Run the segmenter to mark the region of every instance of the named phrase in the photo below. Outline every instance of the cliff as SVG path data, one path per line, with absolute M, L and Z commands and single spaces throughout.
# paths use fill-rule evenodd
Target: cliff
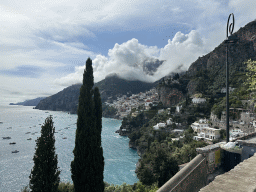
M 72 113 L 76 113 L 77 109 L 77 107 L 80 91 L 81 84 L 77 84 L 66 88 L 58 93 L 44 99 L 40 101 L 40 103 L 34 108 L 37 109 L 43 110 L 62 111 L 68 111 Z
M 256 56 L 255 52 L 256 50 L 256 21 L 249 22 L 245 27 L 240 28 L 237 32 L 232 34 L 237 36 L 239 40 L 235 45 L 229 45 L 228 52 L 229 56 L 228 57 L 229 66 L 230 70 L 230 78 L 238 71 L 244 71 L 245 69 L 244 62 L 250 59 L 255 60 Z M 206 55 L 202 57 L 199 57 L 196 61 L 192 63 L 187 72 L 187 75 L 192 78 L 200 71 L 207 71 L 208 75 L 213 81 L 211 86 L 213 87 L 213 91 L 217 91 L 221 88 L 225 86 L 226 60 L 226 45 L 223 39 L 223 42 L 211 52 Z M 199 82 L 194 81 L 189 83 L 188 89 L 191 94 L 195 93 L 196 86 L 194 85 Z
M 189 80 L 182 78 L 175 79 L 171 77 L 166 77 L 161 80 L 160 81 L 158 87 L 157 85 L 157 89 L 159 97 L 159 101 L 161 101 L 164 107 L 169 107 L 177 105 L 180 102 L 185 99 L 185 98 L 187 91 L 187 85 L 189 82 Z

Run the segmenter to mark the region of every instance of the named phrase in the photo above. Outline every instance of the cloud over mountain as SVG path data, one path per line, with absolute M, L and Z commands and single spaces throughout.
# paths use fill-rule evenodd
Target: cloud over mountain
M 169 39 L 167 45 L 160 49 L 156 46 L 148 46 L 140 44 L 138 40 L 134 38 L 125 42 L 120 45 L 116 43 L 113 48 L 108 50 L 108 56 L 98 55 L 93 59 L 94 77 L 96 82 L 97 82 L 105 78 L 108 74 L 117 73 L 121 77 L 128 80 L 139 80 L 147 82 L 153 82 L 167 75 L 172 72 L 180 72 L 188 69 L 191 63 L 197 59 L 200 56 L 208 52 L 206 44 L 197 31 L 193 30 L 187 34 L 177 32 L 173 39 Z M 66 85 L 77 83 L 82 81 L 82 76 L 85 66 L 80 66 L 75 68 L 75 72 L 54 81 L 59 84 Z

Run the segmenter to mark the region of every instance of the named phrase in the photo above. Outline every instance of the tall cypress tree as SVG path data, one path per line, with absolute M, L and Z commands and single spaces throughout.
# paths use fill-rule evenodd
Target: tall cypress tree
M 29 185 L 32 192 L 57 192 L 60 180 L 59 176 L 60 172 L 57 166 L 58 162 L 57 158 L 57 154 L 55 154 L 55 140 L 54 135 L 55 129 L 53 126 L 52 116 L 46 118 L 44 125 L 42 125 L 41 130 L 41 137 L 38 138 L 36 142 L 36 151 L 33 159 L 34 161 L 34 166 L 29 177 L 30 181 Z
M 104 191 L 104 186 L 102 189 L 104 163 L 102 168 L 103 157 L 101 145 L 101 122 L 99 123 L 101 120 L 101 114 L 98 114 L 97 110 L 101 108 L 101 103 L 98 101 L 100 97 L 96 92 L 96 95 L 93 100 L 94 91 L 93 88 L 94 83 L 92 61 L 89 57 L 86 62 L 86 68 L 83 75 L 83 84 L 80 89 L 80 94 L 79 98 L 77 126 L 75 142 L 75 147 L 73 151 L 74 155 L 74 159 L 71 163 L 71 177 L 74 184 L 74 188 L 75 192 L 97 192 Z
M 104 174 L 103 176 L 104 170 L 104 163 L 103 150 L 101 145 L 101 141 L 102 123 L 102 106 L 101 99 L 98 87 L 95 87 L 94 90 L 94 109 L 95 117 L 96 129 L 98 132 L 97 134 L 98 138 L 98 142 L 97 147 L 98 145 L 97 151 L 99 163 L 98 161 L 98 171 L 97 169 L 99 180 L 98 187 L 96 191 L 104 191 L 104 180 L 103 182 Z

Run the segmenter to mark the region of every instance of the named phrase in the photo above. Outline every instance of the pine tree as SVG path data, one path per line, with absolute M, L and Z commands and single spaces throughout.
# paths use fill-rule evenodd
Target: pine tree
M 86 62 L 86 68 L 84 72 L 83 79 L 83 84 L 80 89 L 80 94 L 79 98 L 77 126 L 75 142 L 75 147 L 73 151 L 74 155 L 74 159 L 71 163 L 71 177 L 74 184 L 74 188 L 75 192 L 97 192 L 104 191 L 103 177 L 104 161 L 103 156 L 103 152 L 101 146 L 101 101 L 99 102 L 100 98 L 99 91 L 95 90 L 95 95 L 93 100 L 94 91 L 93 88 L 94 83 L 92 61 L 89 57 Z
M 44 125 L 42 125 L 41 130 L 41 137 L 39 137 L 36 141 L 36 151 L 33 159 L 34 161 L 34 166 L 29 177 L 30 181 L 29 185 L 32 192 L 57 192 L 58 187 L 60 180 L 59 176 L 60 172 L 57 166 L 58 162 L 57 158 L 57 154 L 55 154 L 55 140 L 54 135 L 55 129 L 53 126 L 52 116 L 46 118 Z

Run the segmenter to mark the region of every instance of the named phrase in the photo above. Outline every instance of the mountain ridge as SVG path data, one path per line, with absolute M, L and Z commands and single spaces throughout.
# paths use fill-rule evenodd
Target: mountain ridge
M 147 91 L 156 86 L 159 82 L 153 83 L 148 83 L 136 80 L 132 81 L 129 81 L 121 78 L 116 75 L 111 75 L 100 81 L 94 84 L 94 87 L 98 87 L 101 95 L 102 103 L 108 100 L 114 101 L 118 96 L 136 94 L 142 92 Z M 38 105 L 34 108 L 37 109 L 42 110 L 65 111 L 75 114 L 77 110 L 78 101 L 80 92 L 80 88 L 82 84 L 76 84 L 66 88 L 59 92 L 40 101 Z

